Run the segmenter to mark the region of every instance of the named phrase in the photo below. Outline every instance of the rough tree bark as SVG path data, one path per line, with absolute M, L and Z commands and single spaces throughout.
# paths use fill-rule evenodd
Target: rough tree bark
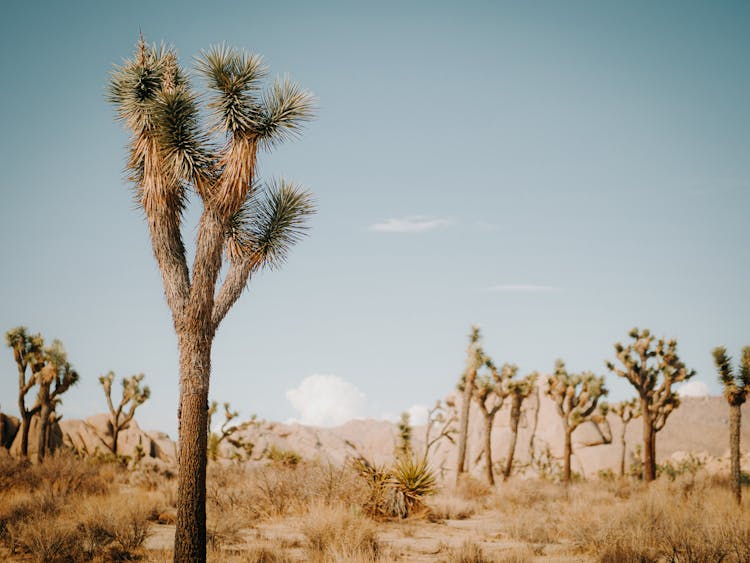
M 494 486 L 495 482 L 492 464 L 491 437 L 493 417 L 486 413 L 484 414 L 485 430 L 485 461 L 486 469 L 485 469 L 487 480 L 489 485 Z
M 643 454 L 643 477 L 647 483 L 655 480 L 656 476 L 655 447 L 655 439 L 651 417 L 649 402 L 645 397 L 641 399 L 641 409 L 643 420 L 643 439 L 644 443 Z
M 730 443 L 731 461 L 731 483 L 732 491 L 738 504 L 741 504 L 741 497 L 742 493 L 741 488 L 740 446 L 741 410 L 741 404 L 732 404 L 730 407 L 730 435 L 729 439 Z
M 503 481 L 507 480 L 510 476 L 512 469 L 517 440 L 518 429 L 521 411 L 521 405 L 523 401 L 523 397 L 519 395 L 515 394 L 512 397 L 510 420 L 511 437 L 506 462 L 503 473 Z

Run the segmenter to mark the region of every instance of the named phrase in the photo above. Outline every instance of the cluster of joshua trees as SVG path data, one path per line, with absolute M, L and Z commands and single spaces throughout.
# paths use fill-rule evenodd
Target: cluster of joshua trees
M 619 417 L 621 424 L 620 442 L 621 446 L 620 474 L 624 476 L 626 448 L 625 434 L 628 424 L 634 419 L 641 418 L 643 426 L 643 478 L 649 482 L 656 478 L 656 434 L 663 429 L 670 414 L 681 403 L 673 385 L 687 381 L 696 374 L 679 359 L 676 340 L 658 339 L 647 330 L 631 329 L 628 344 L 615 343 L 615 360 L 605 363 L 609 371 L 627 380 L 637 392 L 635 398 L 610 405 L 602 400 L 608 393 L 604 378 L 591 372 L 569 373 L 563 361 L 557 359 L 553 373 L 543 379 L 535 372 L 519 379 L 517 365 L 505 364 L 499 369 L 483 349 L 479 327 L 473 326 L 469 338 L 466 366 L 458 385 L 462 400 L 459 418 L 456 475 L 457 482 L 467 470 L 466 456 L 470 408 L 472 402 L 477 405 L 484 421 L 484 442 L 485 470 L 488 483 L 494 484 L 491 442 L 494 419 L 509 397 L 511 401 L 509 428 L 511 433 L 508 453 L 502 475 L 506 480 L 511 472 L 516 445 L 521 408 L 525 399 L 539 386 L 553 401 L 561 419 L 564 437 L 562 480 L 567 483 L 571 480 L 572 435 L 583 422 L 592 422 L 598 430 L 604 443 L 611 443 L 612 437 L 607 418 L 609 413 Z M 739 500 L 741 494 L 739 457 L 740 409 L 750 391 L 750 347 L 746 347 L 736 374 L 724 347 L 714 350 L 714 359 L 731 408 L 730 425 L 731 466 L 733 489 Z
M 69 361 L 62 342 L 55 340 L 47 347 L 41 334 L 31 334 L 26 327 L 20 326 L 7 332 L 5 336 L 6 343 L 12 350 L 18 373 L 18 405 L 20 416 L 19 442 L 18 456 L 29 458 L 29 438 L 32 420 L 37 420 L 39 427 L 35 434 L 37 441 L 34 454 L 35 461 L 41 462 L 54 447 L 52 433 L 63 416 L 56 411 L 62 402 L 62 395 L 78 382 L 80 377 Z M 107 434 L 110 441 L 105 445 L 114 455 L 118 455 L 118 437 L 121 431 L 127 428 L 134 417 L 136 408 L 145 402 L 150 396 L 149 388 L 140 384 L 145 375 L 141 374 L 122 379 L 122 394 L 119 404 L 115 405 L 112 399 L 112 385 L 116 374 L 110 371 L 107 375 L 101 376 L 99 381 L 104 391 L 109 411 Z M 37 395 L 33 406 L 27 406 L 26 397 L 36 386 Z

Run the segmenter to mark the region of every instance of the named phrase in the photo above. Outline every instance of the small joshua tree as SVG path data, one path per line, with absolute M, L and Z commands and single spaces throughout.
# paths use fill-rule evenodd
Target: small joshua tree
M 672 385 L 689 379 L 695 375 L 695 371 L 687 369 L 684 363 L 678 357 L 676 340 L 655 339 L 648 329 L 641 331 L 634 327 L 629 333 L 632 342 L 626 346 L 618 342 L 615 346 L 616 357 L 622 366 L 618 367 L 611 362 L 607 362 L 607 369 L 628 380 L 638 393 L 641 414 L 643 419 L 644 454 L 643 459 L 645 481 L 650 482 L 656 478 L 656 433 L 662 429 L 672 411 L 680 405 L 679 398 L 676 392 L 672 390 Z
M 112 387 L 115 377 L 115 373 L 111 371 L 106 375 L 99 377 L 99 381 L 102 386 L 110 413 L 110 419 L 108 423 L 108 429 L 111 440 L 109 447 L 113 454 L 117 455 L 119 433 L 127 428 L 134 417 L 136 409 L 150 397 L 150 390 L 148 386 L 140 386 L 145 374 L 134 375 L 122 379 L 122 394 L 120 402 L 117 407 L 114 406 L 111 395 Z
M 396 457 L 407 457 L 411 455 L 412 449 L 412 428 L 410 424 L 410 414 L 407 412 L 403 412 L 397 425 L 398 435 L 398 443 L 395 450 Z
M 517 374 L 518 368 L 514 365 L 506 364 L 498 371 L 491 359 L 486 357 L 484 363 L 490 373 L 476 377 L 473 397 L 483 415 L 485 428 L 485 445 L 484 449 L 487 481 L 491 485 L 495 485 L 492 463 L 491 436 L 495 416 L 501 409 L 506 398 L 509 394 L 508 385 L 511 379 Z
M 59 340 L 54 340 L 51 346 L 44 348 L 42 355 L 43 366 L 36 373 L 36 377 L 38 388 L 37 404 L 39 405 L 40 427 L 38 437 L 37 455 L 40 462 L 45 457 L 50 441 L 50 433 L 51 423 L 60 419 L 56 414 L 56 408 L 61 402 L 61 395 L 78 382 L 79 376 L 67 359 L 67 355 L 62 344 Z
M 626 432 L 628 423 L 632 420 L 640 417 L 641 413 L 637 399 L 628 400 L 617 403 L 611 406 L 610 410 L 616 414 L 620 419 L 622 423 L 622 427 L 620 435 L 621 450 L 620 463 L 620 476 L 625 476 L 626 444 Z
M 211 431 L 211 425 L 213 417 L 217 411 L 218 405 L 217 401 L 212 401 L 208 411 L 208 457 L 213 461 L 219 460 L 220 452 L 220 447 L 222 442 L 226 441 L 240 451 L 237 455 L 237 459 L 242 460 L 242 453 L 243 451 L 248 459 L 252 452 L 254 444 L 242 438 L 239 433 L 256 422 L 256 416 L 254 415 L 246 422 L 238 424 L 232 424 L 232 421 L 239 417 L 239 412 L 231 410 L 230 403 L 227 402 L 223 403 L 225 419 L 218 432 Z
M 746 402 L 750 387 L 750 346 L 745 346 L 742 351 L 742 357 L 737 374 L 733 370 L 730 358 L 725 347 L 718 347 L 714 349 L 713 354 L 719 377 L 724 389 L 724 394 L 730 406 L 730 440 L 731 478 L 732 490 L 739 505 L 742 497 L 741 484 L 740 451 L 741 406 Z
M 507 480 L 510 476 L 516 447 L 518 431 L 522 405 L 524 401 L 533 391 L 536 385 L 538 374 L 535 372 L 520 380 L 514 381 L 510 381 L 507 388 L 511 399 L 510 422 L 511 437 L 509 445 L 508 455 L 503 473 L 503 480 Z
M 453 426 L 457 419 L 454 409 L 450 411 L 443 405 L 442 401 L 438 400 L 433 408 L 428 411 L 427 421 L 425 429 L 425 441 L 424 458 L 427 459 L 430 449 L 438 442 L 444 438 L 455 444 L 453 436 L 455 433 Z M 437 435 L 432 436 L 432 430 L 437 426 Z
M 31 419 L 34 415 L 38 414 L 41 407 L 37 404 L 29 409 L 26 404 L 26 396 L 37 382 L 35 374 L 43 367 L 43 351 L 44 343 L 42 338 L 39 334 L 33 335 L 28 334 L 26 327 L 19 326 L 7 332 L 5 336 L 7 345 L 13 350 L 14 358 L 17 365 L 18 377 L 18 403 L 21 425 L 19 433 L 21 437 L 20 448 L 20 455 L 24 458 L 28 458 L 28 442 Z M 27 378 L 27 368 L 30 372 Z
M 466 471 L 466 457 L 470 409 L 472 397 L 474 393 L 474 383 L 479 369 L 484 361 L 484 354 L 481 347 L 481 337 L 479 325 L 472 325 L 466 355 L 466 366 L 459 384 L 459 388 L 462 392 L 461 410 L 459 424 L 459 431 L 457 457 L 456 482 L 458 484 L 461 474 Z
M 595 412 L 600 399 L 608 393 L 604 385 L 604 378 L 596 375 L 591 372 L 583 372 L 579 374 L 568 373 L 563 361 L 557 359 L 554 372 L 547 380 L 548 387 L 546 392 L 554 401 L 563 424 L 564 434 L 564 453 L 563 482 L 570 483 L 571 476 L 572 434 L 580 424 L 588 420 Z

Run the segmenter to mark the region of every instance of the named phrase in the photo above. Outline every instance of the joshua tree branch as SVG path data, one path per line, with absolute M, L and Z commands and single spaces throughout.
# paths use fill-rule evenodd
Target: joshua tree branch
M 214 330 L 218 328 L 228 312 L 241 295 L 247 284 L 253 269 L 253 261 L 249 259 L 232 262 L 218 294 L 215 298 L 212 315 L 212 322 Z

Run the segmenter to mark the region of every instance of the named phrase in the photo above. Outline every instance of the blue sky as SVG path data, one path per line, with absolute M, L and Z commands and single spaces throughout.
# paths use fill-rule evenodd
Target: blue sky
M 262 417 L 280 420 L 301 416 L 286 394 L 314 374 L 338 376 L 361 414 L 397 413 L 415 404 L 429 404 L 450 391 L 461 371 L 469 325 L 481 323 L 488 352 L 499 362 L 516 362 L 523 372 L 550 369 L 559 356 L 574 370 L 591 369 L 603 374 L 614 343 L 636 325 L 678 340 L 682 357 L 714 393 L 718 391 L 709 350 L 723 343 L 736 355 L 750 340 L 747 320 L 750 316 L 747 211 L 750 206 L 750 4 L 743 2 L 265 2 L 8 2 L 0 26 L 2 203 L 0 215 L 0 329 L 21 325 L 63 341 L 83 381 L 67 394 L 61 411 L 70 419 L 105 409 L 96 377 L 112 368 L 119 376 L 144 371 L 153 397 L 138 413 L 143 426 L 175 431 L 178 352 L 145 224 L 122 177 L 127 136 L 103 98 L 109 69 L 131 52 L 140 27 L 148 40 L 175 44 L 185 65 L 202 49 L 221 42 L 263 54 L 274 73 L 290 75 L 318 96 L 319 114 L 300 139 L 261 157 L 262 175 L 294 179 L 315 192 L 319 208 L 308 239 L 295 248 L 284 270 L 258 276 L 224 323 L 214 343 L 212 397 Z M 8 349 L 0 354 L 0 408 L 15 414 L 15 367 Z M 626 382 L 607 377 L 614 400 L 631 395 Z M 189 209 L 185 238 L 192 241 L 198 209 Z

